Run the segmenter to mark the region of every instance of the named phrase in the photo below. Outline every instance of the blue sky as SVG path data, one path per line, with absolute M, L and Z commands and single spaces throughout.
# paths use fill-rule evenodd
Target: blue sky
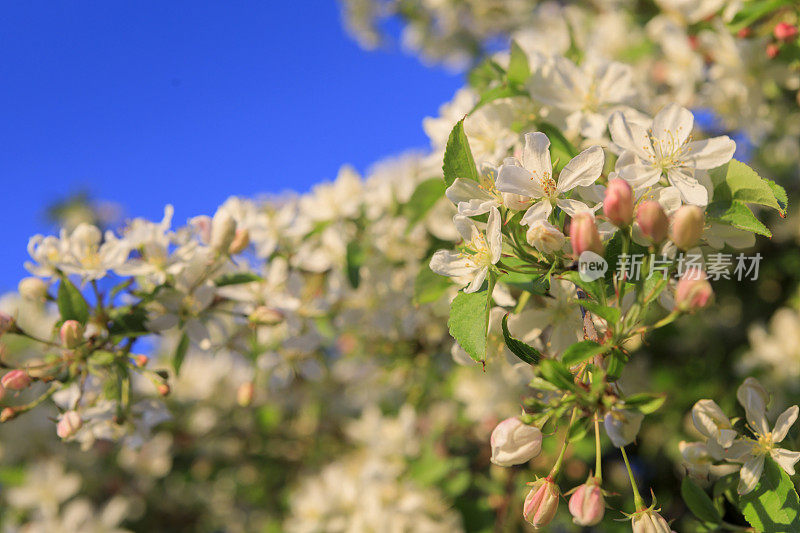
M 12 289 L 24 272 L 28 236 L 50 230 L 42 215 L 47 204 L 73 191 L 85 189 L 96 198 L 121 203 L 127 215 L 160 219 L 166 202 L 176 207 L 176 223 L 196 214 L 210 213 L 228 196 L 307 189 L 316 182 L 334 178 L 341 163 L 351 163 L 362 171 L 382 157 L 427 144 L 420 119 L 431 114 L 461 86 L 462 77 L 439 68 L 428 68 L 397 49 L 366 53 L 343 32 L 336 0 L 297 0 L 293 2 L 226 2 L 172 1 L 106 2 L 5 1 L 0 17 L 0 97 L 3 103 L 0 113 L 0 181 L 2 185 L 0 291 Z

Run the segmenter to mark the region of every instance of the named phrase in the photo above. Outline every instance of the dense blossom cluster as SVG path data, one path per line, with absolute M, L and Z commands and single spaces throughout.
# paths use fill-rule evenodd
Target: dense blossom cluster
M 654 424 L 672 435 L 685 429 L 661 412 L 672 393 L 649 378 L 647 346 L 665 328 L 688 328 L 713 316 L 715 296 L 724 312 L 742 312 L 708 267 L 720 253 L 739 253 L 767 241 L 778 247 L 798 237 L 780 179 L 798 160 L 798 14 L 790 3 L 658 0 L 651 9 L 623 0 L 582 3 L 517 0 L 421 1 L 348 0 L 342 3 L 348 25 L 369 46 L 382 40 L 376 23 L 389 15 L 404 19 L 403 41 L 429 59 L 470 66 L 469 84 L 423 123 L 431 150 L 380 162 L 363 177 L 348 167 L 307 194 L 261 199 L 230 198 L 213 214 L 174 224 L 170 205 L 159 222 L 137 218 L 111 229 L 85 209 L 66 217 L 60 234 L 30 238 L 28 276 L 0 302 L 2 465 L 20 465 L 14 476 L 3 473 L 4 525 L 10 531 L 115 531 L 164 528 L 164 516 L 187 528 L 234 531 L 486 531 L 525 521 L 535 527 L 598 527 L 597 531 L 669 532 L 673 529 L 767 527 L 770 485 L 779 486 L 799 525 L 800 507 L 790 479 L 799 456 L 790 433 L 798 407 L 768 420 L 769 391 L 751 376 L 736 391 L 746 424 L 728 417 L 709 392 L 690 399 L 693 442 L 647 436 Z M 790 395 L 798 373 L 797 312 L 789 301 L 768 325 L 750 328 L 751 349 L 734 368 L 740 375 L 768 369 L 761 381 Z M 670 525 L 668 510 L 645 502 L 630 449 L 656 440 L 687 476 L 679 492 L 695 518 Z M 644 272 L 658 264 L 664 276 L 633 278 L 619 264 L 639 254 Z M 511 37 L 508 51 L 488 53 L 496 36 Z M 90 450 L 105 469 L 101 479 L 85 458 Z M 690 269 L 680 266 L 685 254 L 700 258 Z M 655 373 L 670 361 L 649 361 Z

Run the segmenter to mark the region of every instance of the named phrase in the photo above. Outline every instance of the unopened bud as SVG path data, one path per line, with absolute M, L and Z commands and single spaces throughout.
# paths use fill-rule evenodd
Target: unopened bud
M 745 27 L 740 29 L 737 33 L 737 37 L 744 39 L 750 37 L 752 33 L 752 29 L 749 27 Z
M 246 228 L 236 229 L 234 237 L 228 249 L 228 253 L 231 255 L 239 254 L 247 248 L 250 242 L 249 232 Z
M 713 296 L 713 291 L 710 284 L 707 279 L 706 273 L 697 268 L 689 268 L 684 273 L 678 282 L 675 295 L 676 308 L 683 312 L 691 312 L 706 307 L 710 302 Z
M 250 322 L 261 325 L 276 325 L 283 321 L 284 316 L 280 311 L 264 306 L 259 306 L 251 312 L 248 318 Z
M 8 407 L 0 411 L 0 423 L 3 423 L 16 417 L 18 412 L 12 408 Z
M 48 291 L 48 285 L 41 279 L 34 277 L 26 277 L 21 280 L 18 285 L 18 291 L 23 298 L 36 301 L 43 301 L 46 299 Z
M 573 517 L 573 522 L 580 526 L 592 526 L 597 524 L 603 519 L 605 508 L 605 502 L 602 490 L 594 479 L 591 479 L 576 489 L 570 498 L 569 503 L 569 510 Z
M 14 330 L 15 326 L 15 321 L 13 317 L 6 313 L 0 311 L 0 336 L 10 331 Z
M 31 384 L 31 379 L 25 371 L 17 369 L 16 370 L 12 370 L 4 375 L 0 381 L 0 383 L 5 389 L 18 391 L 26 388 Z
M 780 52 L 780 48 L 777 44 L 773 43 L 769 43 L 766 48 L 766 52 L 767 56 L 771 59 L 773 59 L 778 56 Z
M 607 219 L 617 227 L 625 227 L 629 226 L 633 218 L 634 201 L 633 192 L 629 184 L 625 180 L 618 178 L 610 180 L 606 189 L 603 207 Z
M 78 346 L 83 342 L 84 330 L 82 324 L 75 320 L 67 320 L 62 325 L 60 331 L 60 339 L 63 347 L 70 349 L 72 349 Z
M 798 28 L 795 26 L 786 22 L 780 22 L 774 27 L 773 34 L 777 40 L 788 41 L 794 39 L 798 34 Z
M 669 221 L 665 213 L 660 204 L 655 200 L 646 201 L 639 205 L 636 215 L 636 219 L 642 234 L 654 244 L 660 244 L 667 237 L 669 226 Z
M 559 487 L 553 482 L 551 478 L 547 477 L 532 483 L 532 487 L 524 502 L 523 515 L 525 520 L 531 524 L 535 528 L 540 528 L 549 524 L 554 517 L 557 511 L 559 501 L 560 491 Z
M 5 394 L 5 389 L 1 384 L 0 386 L 0 401 L 4 398 Z
M 240 385 L 237 390 L 237 402 L 240 406 L 245 407 L 249 406 L 252 402 L 254 394 L 254 384 L 251 380 Z
M 540 252 L 549 254 L 561 250 L 566 239 L 563 233 L 557 228 L 545 220 L 536 220 L 530 224 L 526 236 L 528 243 L 536 248 Z
M 671 533 L 672 530 L 667 522 L 660 514 L 653 510 L 648 509 L 635 513 L 632 517 L 632 529 L 633 533 Z
M 57 424 L 57 436 L 62 439 L 67 439 L 75 435 L 75 433 L 82 427 L 82 420 L 79 414 L 73 409 L 62 414 Z
M 541 451 L 542 439 L 541 430 L 537 427 L 523 423 L 518 417 L 511 417 L 500 422 L 493 431 L 490 438 L 492 453 L 491 462 L 500 466 L 510 466 L 524 463 L 539 455 Z
M 160 396 L 165 397 L 170 394 L 171 390 L 169 385 L 165 383 L 164 383 L 157 385 L 157 391 Z
M 599 255 L 603 254 L 603 248 L 600 236 L 595 223 L 594 217 L 590 213 L 583 212 L 577 214 L 572 218 L 570 230 L 570 235 L 573 252 L 576 258 L 586 251 L 591 251 Z
M 145 355 L 136 355 L 133 357 L 134 361 L 137 366 L 137 367 L 141 368 L 145 367 L 148 363 L 149 361 L 149 357 Z
M 670 238 L 677 247 L 682 250 L 688 250 L 697 245 L 702 234 L 704 223 L 704 214 L 702 209 L 696 206 L 686 205 L 678 209 L 674 215 L 670 234 Z
M 220 213 L 218 212 L 212 220 L 210 242 L 210 246 L 216 251 L 220 253 L 226 253 L 233 242 L 236 234 L 236 222 L 231 216 L 224 212 Z

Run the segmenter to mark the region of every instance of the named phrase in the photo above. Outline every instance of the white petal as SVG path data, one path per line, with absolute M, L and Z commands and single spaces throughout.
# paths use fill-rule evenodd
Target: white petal
M 468 258 L 450 250 L 438 250 L 432 257 L 429 265 L 432 271 L 440 275 L 457 277 L 469 275 L 475 271 L 474 264 Z
M 712 169 L 728 163 L 732 158 L 736 148 L 735 142 L 727 136 L 722 136 L 714 138 L 691 142 L 685 147 L 686 153 L 684 158 L 688 165 L 693 166 L 699 169 Z
M 772 434 L 773 442 L 778 443 L 784 440 L 789 430 L 798 418 L 798 413 L 800 413 L 800 408 L 796 405 L 789 408 L 779 416 L 775 424 Z
M 502 249 L 502 238 L 500 225 L 501 221 L 500 213 L 496 207 L 492 207 L 488 219 L 486 234 L 488 245 L 491 253 L 492 265 L 498 262 L 500 258 Z
M 581 212 L 588 212 L 593 214 L 594 210 L 584 203 L 577 200 L 571 199 L 557 199 L 557 206 L 560 208 L 571 217 L 573 217 L 577 214 Z
M 640 190 L 652 186 L 658 182 L 663 174 L 660 168 L 650 165 L 642 164 L 639 159 L 636 163 L 621 167 L 617 171 L 619 177 L 627 181 L 634 190 Z
M 631 151 L 640 157 L 646 160 L 650 160 L 653 154 L 652 145 L 647 132 L 643 127 L 637 124 L 627 121 L 622 112 L 616 112 L 611 117 L 609 121 L 609 130 L 613 142 L 623 149 Z
M 745 408 L 746 414 L 746 418 L 751 427 L 757 431 L 762 435 L 766 435 L 770 431 L 766 419 L 766 406 L 769 400 L 769 395 L 760 383 L 754 378 L 748 376 L 737 391 L 737 398 L 741 405 Z
M 532 175 L 528 170 L 518 166 L 505 164 L 500 167 L 496 184 L 497 189 L 503 192 L 516 194 L 528 197 L 539 198 L 544 195 L 539 180 Z
M 473 293 L 480 289 L 483 284 L 488 273 L 488 267 L 484 267 L 476 273 L 475 277 L 464 291 L 466 293 Z
M 526 169 L 540 178 L 546 173 L 552 173 L 552 164 L 549 150 L 550 142 L 546 135 L 540 132 L 525 133 L 525 144 L 523 152 L 523 165 Z M 506 191 L 510 193 L 515 191 Z
M 552 211 L 552 206 L 549 200 L 543 200 L 536 203 L 529 208 L 523 216 L 520 222 L 521 225 L 527 225 L 536 220 L 546 220 Z
M 676 149 L 684 144 L 693 130 L 693 115 L 689 110 L 677 104 L 670 104 L 661 110 L 654 118 L 652 129 L 653 136 L 661 143 L 662 147 L 672 146 Z
M 764 455 L 756 455 L 747 460 L 742 467 L 740 471 L 740 479 L 738 487 L 738 493 L 741 495 L 747 494 L 753 490 L 757 484 L 763 471 L 764 463 Z
M 691 170 L 685 169 L 672 168 L 668 170 L 668 179 L 671 184 L 678 189 L 684 203 L 701 206 L 707 205 L 708 201 L 708 190 L 701 184 L 690 174 Z
M 474 222 L 466 216 L 458 214 L 454 216 L 453 221 L 456 228 L 462 239 L 466 242 L 472 241 L 476 231 L 477 231 Z
M 447 188 L 445 194 L 450 201 L 457 205 L 462 202 L 468 202 L 474 199 L 483 199 L 481 200 L 493 199 L 493 195 L 479 186 L 477 182 L 471 179 L 457 178 L 450 187 Z
M 791 451 L 784 449 L 777 448 L 770 451 L 770 455 L 788 475 L 795 475 L 795 465 L 800 459 L 800 452 Z
M 557 190 L 562 193 L 570 190 L 578 186 L 588 186 L 594 184 L 601 174 L 604 164 L 604 154 L 601 146 L 593 146 L 578 154 L 576 157 L 569 161 L 565 167 L 560 172 L 557 185 Z

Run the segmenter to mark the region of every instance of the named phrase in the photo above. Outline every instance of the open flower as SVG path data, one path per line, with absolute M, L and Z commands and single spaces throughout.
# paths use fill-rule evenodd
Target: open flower
M 747 494 L 755 488 L 763 472 L 765 456 L 769 455 L 788 475 L 794 475 L 795 471 L 794 466 L 800 458 L 800 453 L 780 448 L 776 445 L 785 439 L 790 428 L 796 422 L 800 409 L 796 404 L 780 414 L 771 432 L 766 417 L 766 407 L 770 396 L 756 379 L 748 377 L 737 391 L 737 399 L 745 407 L 747 423 L 756 439 L 744 438 L 734 443 L 734 449 L 744 451 L 735 461 L 744 463 L 740 471 L 739 494 Z
M 489 212 L 492 207 L 500 207 L 503 203 L 503 197 L 501 192 L 496 189 L 495 182 L 497 175 L 497 169 L 492 165 L 485 163 L 480 168 L 480 182 L 463 178 L 456 178 L 452 185 L 446 189 L 446 195 L 457 207 L 460 214 L 467 216 L 475 216 Z
M 463 292 L 471 293 L 477 291 L 481 286 L 486 278 L 490 267 L 498 262 L 501 256 L 502 238 L 500 228 L 500 214 L 496 207 L 491 207 L 485 234 L 481 232 L 472 220 L 462 215 L 456 215 L 453 220 L 464 242 L 463 249 L 458 252 L 447 250 L 440 250 L 435 253 L 430 262 L 430 268 L 438 274 L 462 278 L 471 278 L 469 285 Z
M 525 143 L 522 162 L 510 157 L 500 168 L 496 184 L 499 190 L 505 192 L 542 200 L 533 204 L 526 212 L 521 221 L 522 226 L 534 221 L 547 219 L 555 205 L 571 216 L 583 211 L 591 211 L 587 205 L 575 199 L 566 198 L 566 193 L 579 186 L 588 186 L 594 184 L 601 174 L 604 163 L 604 154 L 601 147 L 595 146 L 586 149 L 570 161 L 561 171 L 557 179 L 553 175 L 553 168 L 549 150 L 550 142 L 546 135 L 540 132 L 525 134 Z
M 619 176 L 629 181 L 634 188 L 648 187 L 657 183 L 663 176 L 679 190 L 685 203 L 705 206 L 708 202 L 708 191 L 695 174 L 696 169 L 713 169 L 730 161 L 735 151 L 735 142 L 725 135 L 693 142 L 691 135 L 695 118 L 690 111 L 676 104 L 670 104 L 657 114 L 649 127 L 630 120 L 621 112 L 614 113 L 609 122 L 609 129 L 613 142 L 623 149 L 617 167 Z

